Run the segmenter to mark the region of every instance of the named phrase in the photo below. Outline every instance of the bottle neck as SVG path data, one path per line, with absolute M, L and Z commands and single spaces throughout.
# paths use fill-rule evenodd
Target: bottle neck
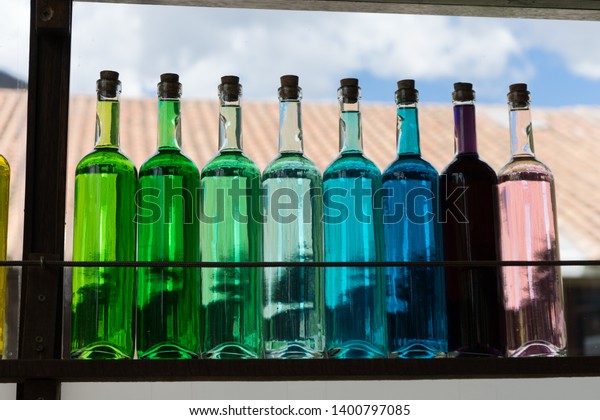
M 418 122 L 418 114 L 417 103 L 404 105 L 398 105 L 397 114 L 397 124 L 396 128 L 397 132 L 397 151 L 398 155 L 420 155 L 420 138 Z
M 97 105 L 96 132 L 96 137 L 95 148 L 108 148 L 119 149 L 119 111 L 120 105 L 117 98 L 108 99 L 104 98 L 98 100 Z
M 340 136 L 340 151 L 343 153 L 363 153 L 363 148 L 362 133 L 361 116 L 358 102 L 354 103 L 345 103 L 341 102 L 341 108 L 339 124 Z
M 180 106 L 181 104 L 179 99 L 168 99 L 160 98 L 158 104 L 158 150 L 181 150 L 181 121 Z
M 299 100 L 281 100 L 280 105 L 279 143 L 279 153 L 303 153 L 303 137 L 301 123 L 301 104 Z
M 513 157 L 524 156 L 534 156 L 534 144 L 530 110 L 528 106 L 524 107 L 511 107 L 509 112 L 510 116 L 510 127 L 511 149 L 511 153 Z
M 241 114 L 241 107 L 238 100 L 238 102 L 222 102 L 220 108 L 219 143 L 219 151 L 242 151 L 242 137 Z
M 470 102 L 459 102 L 455 103 L 454 110 L 455 136 L 455 150 L 456 154 L 477 154 L 477 144 L 475 118 L 475 107 L 474 103 L 469 101 Z

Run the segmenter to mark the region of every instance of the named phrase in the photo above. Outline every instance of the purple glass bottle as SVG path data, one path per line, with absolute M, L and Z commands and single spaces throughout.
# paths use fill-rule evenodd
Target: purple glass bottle
M 443 171 L 440 178 L 440 197 L 445 259 L 451 261 L 498 260 L 496 239 L 497 229 L 496 189 L 497 179 L 494 169 L 478 158 L 475 122 L 475 94 L 470 83 L 455 83 L 453 95 L 455 130 L 455 157 Z M 493 357 L 503 356 L 505 347 L 504 320 L 498 271 L 495 267 L 446 267 L 446 291 L 448 330 L 448 348 L 450 357 L 488 356 Z
M 529 105 L 530 99 L 526 84 L 512 84 L 509 89 L 508 97 L 510 121 L 511 159 L 498 173 L 498 197 L 500 228 L 500 255 L 502 260 L 545 261 L 560 260 L 553 175 L 547 167 L 535 158 L 532 127 Z M 561 271 L 559 266 L 531 266 L 517 267 L 502 267 L 502 278 L 507 334 L 507 354 L 511 357 L 540 356 L 566 356 L 566 331 Z

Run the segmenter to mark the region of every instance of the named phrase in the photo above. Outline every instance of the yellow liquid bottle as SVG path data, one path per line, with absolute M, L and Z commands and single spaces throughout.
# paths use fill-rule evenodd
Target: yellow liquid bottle
M 0 260 L 6 260 L 7 254 L 7 239 L 8 217 L 9 199 L 10 177 L 10 168 L 5 158 L 0 154 Z M 5 324 L 6 296 L 6 267 L 0 267 L 0 354 L 4 354 L 4 345 L 6 333 Z

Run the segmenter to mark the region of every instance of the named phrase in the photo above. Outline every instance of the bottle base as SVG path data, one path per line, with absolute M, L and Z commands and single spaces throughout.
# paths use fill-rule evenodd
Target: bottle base
M 447 357 L 446 351 L 440 350 L 440 348 L 424 342 L 413 342 L 399 349 L 395 350 L 390 353 L 390 358 L 411 359 L 422 359 L 443 358 Z
M 265 357 L 268 359 L 316 359 L 324 357 L 324 351 L 319 351 L 309 347 L 302 343 L 283 343 L 279 342 L 267 346 Z
M 260 355 L 236 343 L 224 343 L 206 352 L 202 353 L 202 358 L 207 359 L 255 359 L 260 358 Z
M 509 350 L 507 355 L 510 357 L 562 357 L 567 355 L 566 348 L 560 348 L 549 342 L 541 340 L 526 342 L 524 345 L 513 351 Z
M 369 343 L 362 341 L 355 340 L 346 342 L 341 345 L 332 347 L 327 350 L 327 357 L 335 359 L 362 359 L 385 358 L 387 357 L 386 352 L 373 346 Z
M 180 360 L 197 359 L 199 355 L 175 344 L 171 343 L 160 343 L 143 352 L 138 349 L 138 359 L 161 360 Z
M 75 350 L 71 352 L 71 359 L 90 360 L 113 360 L 132 359 L 134 355 L 129 355 L 124 352 L 110 343 L 103 342 L 101 343 L 97 343 L 87 346 L 82 349 Z
M 504 356 L 504 351 L 488 346 L 474 346 L 472 347 L 463 347 L 453 351 L 447 353 L 448 357 L 455 358 L 480 358 L 478 357 L 487 358 L 499 358 Z

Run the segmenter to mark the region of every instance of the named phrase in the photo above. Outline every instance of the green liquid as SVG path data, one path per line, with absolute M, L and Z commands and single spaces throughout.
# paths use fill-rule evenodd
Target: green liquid
M 136 237 L 135 212 L 136 171 L 134 165 L 115 148 L 98 148 L 81 160 L 76 169 L 75 190 L 73 261 L 135 261 Z M 133 333 L 135 268 L 131 267 L 74 267 L 73 274 L 71 357 L 83 359 L 117 359 L 134 357 Z
M 239 151 L 224 151 L 203 168 L 201 182 L 201 238 L 202 262 L 257 262 L 262 260 L 262 230 L 260 214 L 260 173 L 256 165 Z M 256 358 L 262 356 L 261 275 L 261 268 L 248 268 L 233 267 L 229 268 L 202 268 L 202 305 L 203 357 L 220 359 L 229 358 Z
M 161 150 L 140 168 L 138 203 L 138 261 L 181 261 L 194 262 L 200 260 L 199 243 L 199 221 L 197 214 L 199 186 L 199 172 L 195 164 L 177 150 Z M 200 349 L 199 324 L 200 298 L 200 270 L 196 268 L 169 267 L 165 268 L 147 268 L 139 267 L 138 272 L 137 311 L 137 350 L 139 358 L 160 359 L 186 359 L 198 357 Z
M 10 178 L 10 168 L 5 158 L 0 154 L 0 260 L 6 260 L 7 254 L 7 238 L 8 218 L 9 200 Z M 0 267 L 0 357 L 3 353 L 5 333 L 6 289 L 6 276 L 7 272 L 6 267 Z

